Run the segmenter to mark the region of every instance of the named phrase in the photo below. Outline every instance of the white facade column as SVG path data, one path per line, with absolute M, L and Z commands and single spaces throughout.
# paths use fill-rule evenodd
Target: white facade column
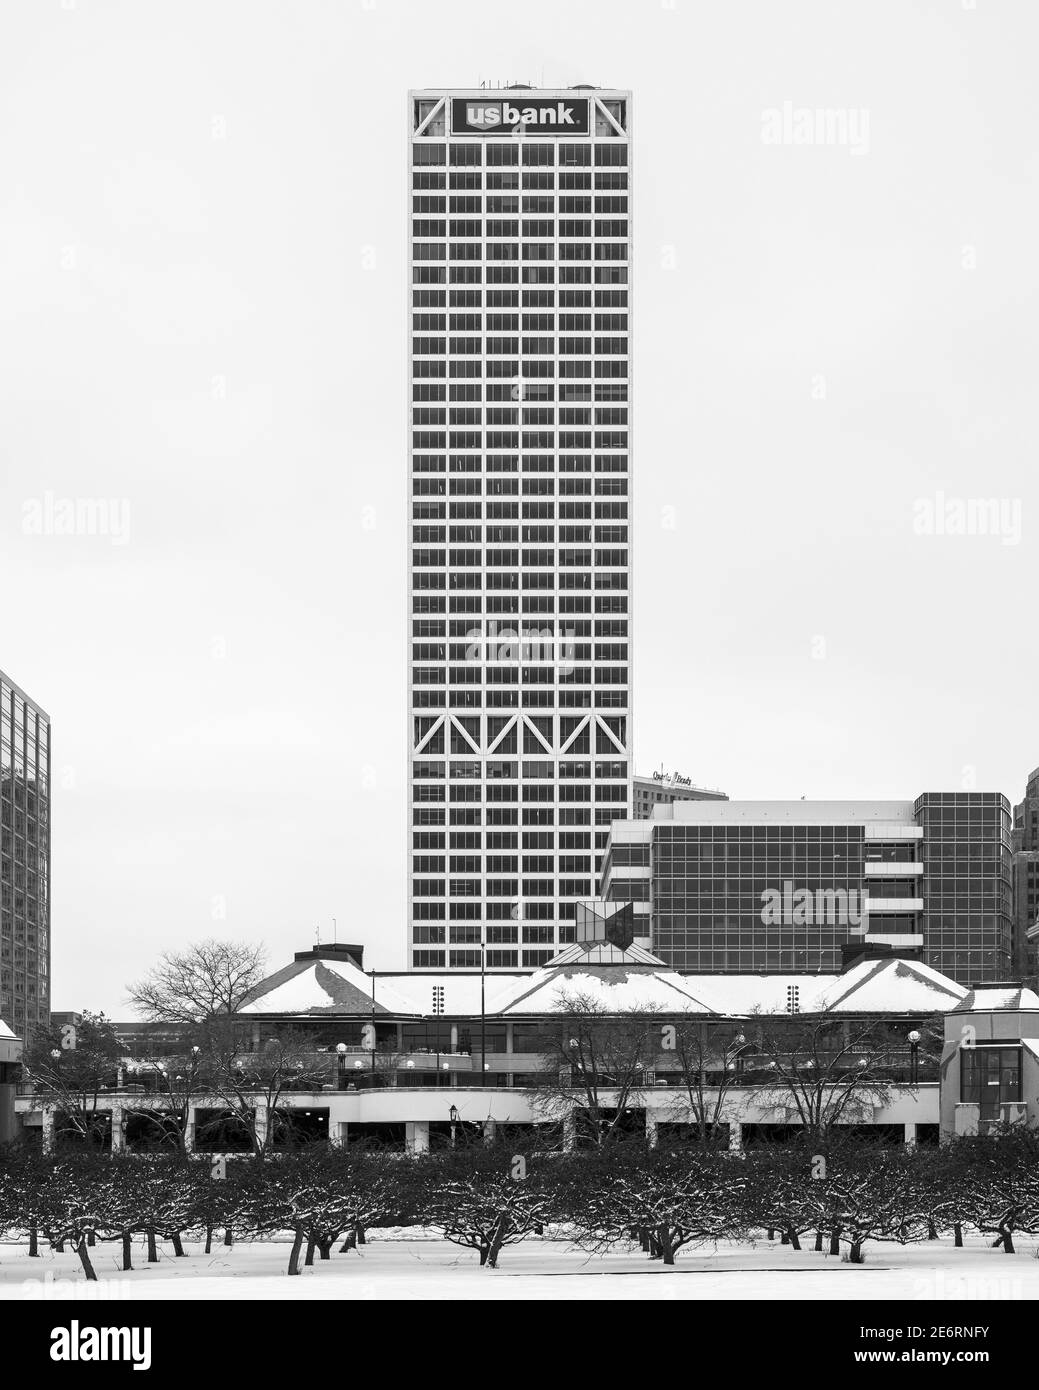
M 184 1138 L 184 1148 L 187 1153 L 192 1153 L 195 1148 L 197 1118 L 197 1107 L 193 1104 L 189 1104 L 187 1109 Z
M 649 1148 L 656 1148 L 658 1141 L 657 1127 L 658 1125 L 658 1117 L 655 1111 L 647 1107 L 646 1112 L 646 1137 Z
M 17 1127 L 15 1103 L 16 1086 L 12 1083 L 4 1082 L 0 1084 L 0 1144 L 13 1142 L 17 1133 Z
M 729 1152 L 742 1152 L 742 1122 L 733 1120 L 729 1122 Z
M 491 1145 L 495 1142 L 496 1134 L 496 1122 L 491 1118 L 487 1118 L 483 1123 L 483 1137 L 485 1144 Z
M 429 1121 L 407 1121 L 406 1126 L 406 1152 L 414 1154 L 428 1153 L 429 1145 Z
M 45 1105 L 42 1111 L 42 1147 L 44 1153 L 52 1153 L 54 1149 L 54 1110 Z
M 904 1124 L 904 1143 L 909 1148 L 915 1148 L 917 1141 L 917 1127 L 915 1122 L 908 1122 Z
M 124 1151 L 125 1147 L 124 1113 L 122 1105 L 113 1102 L 110 1113 L 111 1135 L 111 1151 L 115 1153 Z
M 254 1122 L 257 1145 L 261 1149 L 265 1146 L 267 1137 L 269 1121 L 269 1111 L 266 1105 L 256 1104 L 254 1115 Z

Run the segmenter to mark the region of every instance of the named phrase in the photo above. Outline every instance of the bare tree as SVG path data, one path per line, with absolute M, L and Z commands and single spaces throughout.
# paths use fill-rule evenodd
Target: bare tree
M 144 1138 L 158 1147 L 186 1157 L 189 1150 L 189 1129 L 193 1104 L 200 1100 L 207 1092 L 207 1058 L 199 1041 L 155 1060 L 127 1064 L 126 1072 L 127 1086 L 140 1078 L 146 1078 L 148 1085 L 144 1092 L 123 1098 L 124 1114 L 144 1121 Z
M 232 1019 L 208 1030 L 208 1048 L 203 1061 L 202 1083 L 207 1093 L 222 1102 L 232 1120 L 237 1122 L 248 1136 L 252 1153 L 261 1158 L 274 1148 L 281 1128 L 291 1124 L 291 1115 L 283 1103 L 288 1093 L 316 1089 L 328 1079 L 328 1058 L 318 1052 L 315 1038 L 291 1028 L 281 1027 L 257 1049 L 253 1048 L 251 1030 L 245 1030 Z M 266 1127 L 260 1124 L 257 1113 L 261 1107 L 266 1113 Z
M 741 1055 L 745 1083 L 753 1087 L 752 1096 L 760 1105 L 795 1112 L 799 1125 L 822 1143 L 835 1125 L 865 1120 L 874 1108 L 889 1103 L 892 1086 L 911 1087 L 917 1084 L 914 1075 L 901 1076 L 906 1040 L 894 1036 L 883 1020 L 781 1015 L 758 1015 L 746 1030 L 755 1035 Z
M 235 1015 L 263 976 L 266 955 L 263 947 L 240 942 L 206 939 L 178 952 L 167 952 L 145 977 L 129 987 L 128 1003 L 146 1020 L 159 1023 L 193 1025 L 211 1019 Z
M 742 1052 L 746 1039 L 738 1025 L 722 1025 L 698 1016 L 678 1018 L 662 1028 L 662 1040 L 667 1067 L 678 1074 L 680 1091 L 667 1110 L 675 1122 L 688 1123 L 698 1144 L 703 1147 L 716 1146 L 727 1118 L 729 1093 L 735 1086 L 743 1085 Z
M 642 1105 L 647 1071 L 651 1068 L 660 1046 L 660 1023 L 657 1017 L 635 1010 L 617 1015 L 586 993 L 575 992 L 561 996 L 555 1017 L 559 1026 L 547 1028 L 540 1049 L 541 1058 L 537 1082 L 527 1093 L 533 1109 L 552 1120 L 572 1121 L 577 1143 L 601 1147 L 624 1136 L 633 1111 Z
M 72 1138 L 94 1147 L 104 1147 L 109 1132 L 111 1108 L 107 1094 L 102 1107 L 102 1093 L 110 1091 L 117 1083 L 122 1049 L 112 1024 L 103 1014 L 86 1012 L 76 1027 L 75 1047 L 70 1047 L 60 1028 L 42 1029 L 35 1034 L 24 1053 L 23 1066 L 36 1096 L 55 1111 L 58 1119 L 57 1139 Z

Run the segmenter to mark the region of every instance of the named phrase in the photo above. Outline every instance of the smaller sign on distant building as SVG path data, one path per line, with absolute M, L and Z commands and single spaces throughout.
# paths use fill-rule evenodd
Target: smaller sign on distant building
M 660 782 L 672 786 L 692 787 L 692 779 L 676 772 L 668 773 L 654 771 L 653 775 L 654 781 Z
M 524 96 L 507 99 L 479 98 L 455 98 L 452 102 L 452 134 L 459 135 L 510 136 L 515 135 L 587 135 L 589 131 L 589 100 L 531 98 Z

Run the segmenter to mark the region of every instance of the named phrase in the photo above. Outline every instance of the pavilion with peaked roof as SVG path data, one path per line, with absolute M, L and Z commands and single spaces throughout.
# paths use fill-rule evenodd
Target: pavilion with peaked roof
M 701 1083 L 724 1099 L 721 1123 L 731 1146 L 781 1137 L 799 1124 L 796 1107 L 777 1090 L 769 1058 L 794 1054 L 806 1037 L 832 1056 L 862 1057 L 863 1039 L 879 1039 L 868 1068 L 872 1083 L 855 1112 L 855 1124 L 886 1142 L 928 1142 L 1000 1119 L 1039 1117 L 1039 997 L 1013 982 L 966 989 L 913 957 L 870 944 L 847 956 L 842 973 L 786 975 L 693 975 L 677 972 L 635 940 L 617 914 L 590 914 L 581 937 L 535 971 L 385 972 L 364 969 L 362 948 L 334 943 L 302 951 L 255 987 L 240 1012 L 256 1051 L 282 1031 L 312 1057 L 306 1087 L 287 1091 L 277 1104 L 284 1110 L 299 1110 L 333 1140 L 372 1139 L 418 1152 L 459 1123 L 494 1128 L 541 1124 L 546 1077 L 563 1107 L 580 1107 L 582 1091 L 561 1054 L 580 1015 L 582 1028 L 609 1028 L 614 1020 L 642 1021 L 645 1057 L 630 1110 L 651 1136 L 683 1123 L 690 1105 L 685 1064 L 665 1039 L 686 1025 L 699 1048 Z M 28 1096 L 16 1100 L 22 1125 L 48 1124 L 46 1109 Z M 147 1025 L 136 1024 L 121 1033 L 129 1054 L 147 1042 Z M 120 1095 L 112 1093 L 112 1134 L 122 1136 Z M 945 1026 L 941 1082 L 931 1040 Z M 965 1057 L 962 1038 L 975 1038 L 974 1055 Z

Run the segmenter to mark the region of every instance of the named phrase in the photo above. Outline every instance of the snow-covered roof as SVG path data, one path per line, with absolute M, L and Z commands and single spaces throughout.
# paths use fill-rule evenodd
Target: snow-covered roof
M 479 1014 L 481 1006 L 481 982 L 479 974 L 374 974 L 364 971 L 351 961 L 309 958 L 297 960 L 259 983 L 242 1009 L 243 1014 L 293 1016 L 369 1015 L 374 1014 L 385 1016 L 431 1015 L 434 985 L 443 990 L 443 1014 L 453 1016 Z M 530 972 L 488 972 L 484 980 L 487 1012 L 498 1011 L 497 1001 L 508 996 L 513 986 L 529 982 Z
M 578 998 L 606 1011 L 621 1014 L 632 1012 L 654 1012 L 711 1014 L 716 1012 L 698 1000 L 688 987 L 687 978 L 667 969 L 632 965 L 606 966 L 583 963 L 541 969 L 523 983 L 510 1002 L 498 1011 L 507 1015 L 549 1014 L 564 1011 L 568 1002 Z
M 928 1013 L 952 1011 L 968 993 L 965 989 L 921 962 L 905 959 L 893 958 L 886 960 L 864 960 L 837 978 L 833 984 L 822 988 L 810 999 L 802 1003 L 802 1011 L 841 1013 Z
M 375 988 L 373 1001 L 372 978 L 350 960 L 326 960 L 310 958 L 295 961 L 259 983 L 241 1011 L 246 1014 L 356 1014 L 374 1011 L 378 1014 L 411 1012 L 409 1003 L 385 985 Z
M 864 960 L 842 974 L 794 975 L 690 975 L 677 972 L 634 943 L 624 951 L 604 943 L 574 943 L 535 972 L 488 971 L 482 981 L 484 1006 L 489 1017 L 529 1017 L 559 1012 L 574 995 L 584 996 L 603 1008 L 623 1013 L 635 1010 L 720 1017 L 786 1014 L 794 989 L 799 1013 L 924 1015 L 967 1008 L 968 991 L 921 962 L 899 958 Z M 244 1010 L 246 1014 L 289 1017 L 371 1016 L 373 1009 L 373 977 L 350 961 L 304 958 L 269 977 L 257 987 Z M 449 1017 L 471 1017 L 481 1013 L 481 978 L 478 973 L 452 974 L 447 972 L 376 974 L 374 980 L 374 1013 L 384 1017 L 423 1017 L 433 1015 L 434 989 L 444 992 L 437 1012 Z M 1013 997 L 1033 1001 L 997 1006 L 1039 1009 L 1039 997 L 1017 988 Z
M 983 1012 L 994 1011 L 1039 1010 L 1039 996 L 1030 989 L 1015 983 L 981 986 L 965 992 L 965 996 L 955 1012 Z
M 0 1038 L 9 1039 L 14 1039 L 16 1036 L 6 1023 L 0 1017 Z

